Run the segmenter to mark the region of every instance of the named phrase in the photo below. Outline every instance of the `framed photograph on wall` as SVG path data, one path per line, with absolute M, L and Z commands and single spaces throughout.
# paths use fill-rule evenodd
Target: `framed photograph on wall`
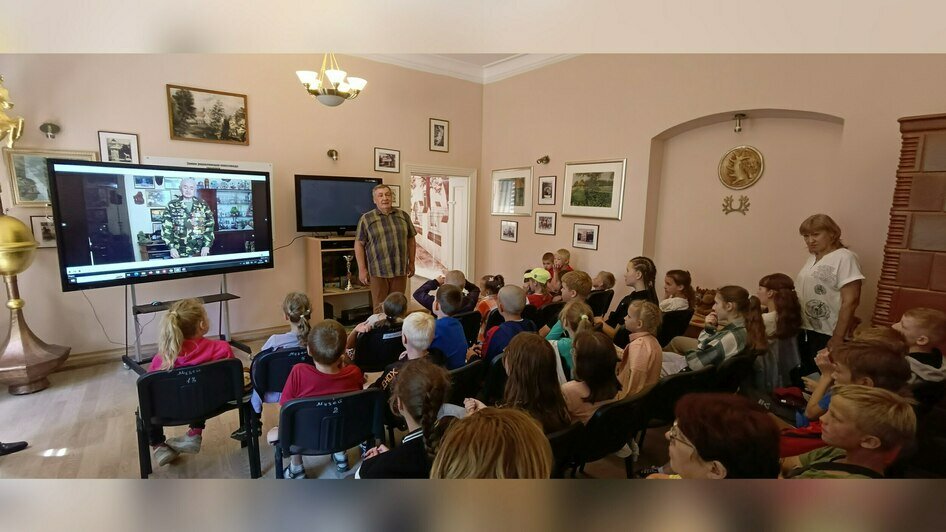
M 537 203 L 540 205 L 555 205 L 555 194 L 556 176 L 542 176 L 538 178 L 538 198 Z
M 562 215 L 568 216 L 615 219 L 621 220 L 622 212 L 626 159 L 566 163 L 565 172 Z
M 97 154 L 93 151 L 77 151 L 16 149 L 4 148 L 3 152 L 11 182 L 13 204 L 22 207 L 45 207 L 50 204 L 49 187 L 49 179 L 47 171 L 47 159 L 66 159 L 90 161 L 97 161 Z
M 449 152 L 449 121 L 435 118 L 429 118 L 429 151 Z
M 518 222 L 510 220 L 501 220 L 501 233 L 500 238 L 502 241 L 517 242 L 518 232 Z
M 47 216 L 30 216 L 30 223 L 34 238 L 37 242 L 39 248 L 56 248 L 56 237 L 55 224 L 52 218 Z
M 153 223 L 163 223 L 165 209 L 157 208 L 150 208 L 150 218 Z
M 138 142 L 138 135 L 134 134 L 102 131 L 97 132 L 99 136 L 100 156 L 102 161 L 107 162 L 138 164 L 140 160 Z
M 535 234 L 546 235 L 555 235 L 556 231 L 557 213 L 553 212 L 536 212 L 535 227 Z
M 398 173 L 400 172 L 400 154 L 399 150 L 375 147 L 374 150 L 374 171 Z
M 395 208 L 400 208 L 400 185 L 388 185 L 392 193 L 392 206 Z
M 576 248 L 598 250 L 599 225 L 593 224 L 587 224 L 575 223 L 573 230 L 573 242 L 572 246 Z
M 179 140 L 244 145 L 248 145 L 248 128 L 247 95 L 174 85 L 166 84 L 170 135 L 171 140 Z
M 154 189 L 155 187 L 154 177 L 150 176 L 139 176 L 135 175 L 137 176 L 133 176 L 134 182 L 134 188 L 139 189 Z
M 532 167 L 515 168 L 492 171 L 492 196 L 491 215 L 531 216 L 532 211 Z

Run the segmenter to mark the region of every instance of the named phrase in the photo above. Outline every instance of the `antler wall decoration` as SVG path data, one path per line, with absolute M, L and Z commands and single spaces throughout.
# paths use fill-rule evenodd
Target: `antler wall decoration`
M 743 195 L 739 197 L 739 202 L 738 206 L 734 208 L 733 205 L 734 200 L 732 195 L 724 197 L 722 207 L 723 212 L 727 215 L 733 212 L 738 212 L 744 215 L 748 212 L 750 204 L 748 196 Z

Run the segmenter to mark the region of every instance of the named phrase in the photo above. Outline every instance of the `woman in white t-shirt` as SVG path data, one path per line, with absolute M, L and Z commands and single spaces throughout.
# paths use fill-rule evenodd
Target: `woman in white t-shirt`
M 855 311 L 859 303 L 863 276 L 856 255 L 845 247 L 841 241 L 841 230 L 835 221 L 826 214 L 817 214 L 809 217 L 801 224 L 799 231 L 806 243 L 810 255 L 796 278 L 796 288 L 802 308 L 803 329 L 799 337 L 799 348 L 802 360 L 803 374 L 818 371 L 813 359 L 818 351 L 826 347 L 830 348 L 841 344 L 853 323 Z

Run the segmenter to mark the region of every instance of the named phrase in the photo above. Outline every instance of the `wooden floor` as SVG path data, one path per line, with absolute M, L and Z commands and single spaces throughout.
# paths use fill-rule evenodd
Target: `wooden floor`
M 0 391 L 0 441 L 28 441 L 30 445 L 26 450 L 0 458 L 0 478 L 139 478 L 134 412 L 137 406 L 135 383 L 137 375 L 117 361 L 57 372 L 50 376 L 51 386 L 45 390 L 31 395 L 15 396 Z M 228 436 L 239 426 L 237 413 L 233 411 L 208 421 L 200 454 L 184 454 L 175 462 L 162 468 L 155 465 L 152 478 L 250 478 L 246 450 Z M 352 470 L 346 475 L 338 476 L 330 457 L 304 457 L 308 478 L 351 478 L 358 465 L 358 453 L 355 449 L 348 452 Z M 586 466 L 586 476 L 597 478 L 624 478 L 624 463 L 614 456 Z M 643 466 L 666 461 L 666 446 L 661 431 L 651 431 L 645 449 Z M 262 478 L 274 478 L 272 448 L 266 444 L 264 436 L 261 451 Z M 278 404 L 263 405 L 263 434 L 278 422 Z M 187 428 L 171 427 L 165 430 L 169 437 L 182 433 Z M 254 353 L 263 342 L 252 342 Z M 648 455 L 655 456 L 657 460 L 648 460 Z

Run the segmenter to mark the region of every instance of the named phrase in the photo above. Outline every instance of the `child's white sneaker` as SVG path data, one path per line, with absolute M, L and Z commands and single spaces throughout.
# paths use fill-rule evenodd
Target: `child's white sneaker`
M 202 442 L 202 435 L 195 435 L 191 436 L 186 434 L 185 435 L 168 439 L 165 444 L 179 453 L 198 453 L 200 450 Z
M 293 471 L 291 466 L 284 469 L 284 479 L 306 479 L 306 474 L 304 468 L 303 468 L 298 471 Z
M 157 464 L 162 467 L 174 461 L 179 457 L 179 453 L 165 444 L 161 444 L 153 449 L 153 455 Z

